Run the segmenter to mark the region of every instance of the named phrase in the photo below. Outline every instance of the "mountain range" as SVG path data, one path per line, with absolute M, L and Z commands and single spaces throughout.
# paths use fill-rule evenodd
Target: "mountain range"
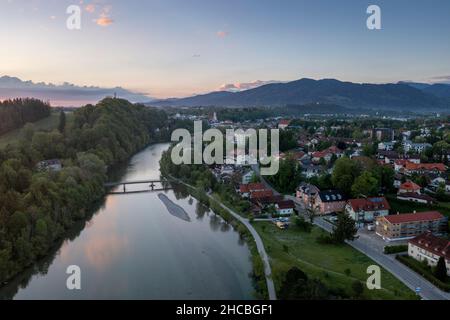
M 253 89 L 237 92 L 220 91 L 186 98 L 159 100 L 153 101 L 150 105 L 161 106 L 184 106 L 188 107 L 201 106 L 242 107 L 300 105 L 309 104 L 334 104 L 350 108 L 360 108 L 373 109 L 429 111 L 434 110 L 450 110 L 450 85 L 444 84 L 434 84 L 434 85 L 405 82 L 382 84 L 362 84 L 329 79 L 316 80 L 304 78 L 293 82 L 268 84 Z

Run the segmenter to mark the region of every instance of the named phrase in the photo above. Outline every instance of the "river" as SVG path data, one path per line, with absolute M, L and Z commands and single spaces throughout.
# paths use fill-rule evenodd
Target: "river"
M 0 291 L 0 297 L 10 299 L 230 299 L 252 299 L 254 290 L 250 275 L 252 267 L 249 249 L 238 233 L 212 212 L 189 196 L 179 191 L 163 191 L 167 198 L 186 211 L 190 219 L 182 219 L 170 213 L 162 200 L 161 194 L 156 192 L 116 195 L 108 195 L 103 204 L 95 213 L 89 221 L 81 223 L 48 257 L 20 275 Z M 162 152 L 168 148 L 169 144 L 157 144 L 149 147 L 132 158 L 120 180 L 125 181 L 159 178 L 159 162 Z M 68 290 L 66 284 L 68 276 L 67 268 L 72 265 L 79 266 L 81 271 L 81 290 Z M 128 190 L 138 190 L 147 186 L 137 185 Z

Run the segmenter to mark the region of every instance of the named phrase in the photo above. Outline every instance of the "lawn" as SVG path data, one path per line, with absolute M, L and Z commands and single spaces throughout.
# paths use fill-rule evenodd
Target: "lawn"
M 281 230 L 272 224 L 265 222 L 255 222 L 254 225 L 261 236 L 271 260 L 271 264 L 275 286 L 279 290 L 283 275 L 292 267 L 296 266 L 305 272 L 309 277 L 319 279 L 331 288 L 340 289 L 351 295 L 351 285 L 357 279 L 365 284 L 368 278 L 367 267 L 371 265 L 377 265 L 371 259 L 347 245 L 324 245 L 316 242 L 316 238 L 325 232 L 315 226 L 310 234 L 300 231 L 296 226 L 292 226 L 287 230 Z M 395 277 L 382 268 L 382 289 L 371 291 L 365 288 L 364 298 L 369 299 L 417 299 L 416 295 Z
M 59 124 L 59 112 L 54 112 L 48 117 L 33 123 L 36 131 L 50 131 L 57 128 Z M 20 140 L 22 136 L 23 127 L 9 132 L 5 134 L 0 136 L 0 148 L 6 147 L 9 144 L 13 144 Z M 70 113 L 67 113 L 66 116 L 67 122 L 70 118 Z

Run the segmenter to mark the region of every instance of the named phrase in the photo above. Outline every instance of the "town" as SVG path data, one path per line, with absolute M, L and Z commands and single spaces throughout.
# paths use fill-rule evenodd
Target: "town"
M 448 165 L 450 158 L 450 125 L 448 117 L 437 115 L 416 116 L 408 119 L 383 115 L 317 115 L 309 114 L 299 117 L 272 117 L 250 120 L 254 115 L 244 110 L 232 110 L 237 113 L 242 112 L 244 121 L 232 121 L 225 116 L 231 111 L 200 108 L 194 113 L 179 109 L 171 116 L 177 119 L 202 120 L 210 126 L 221 130 L 255 128 L 280 130 L 279 172 L 274 176 L 261 176 L 259 165 L 254 165 L 245 153 L 237 151 L 224 157 L 241 159 L 240 165 L 217 164 L 208 166 L 213 180 L 227 187 L 222 199 L 239 199 L 227 203 L 256 224 L 272 223 L 281 235 L 274 239 L 282 239 L 282 233 L 294 226 L 309 229 L 315 225 L 329 232 L 335 232 L 350 221 L 354 229 L 347 227 L 347 233 L 341 240 L 371 248 L 364 252 L 376 261 L 383 261 L 387 255 L 390 263 L 404 266 L 418 273 L 441 290 L 448 291 L 450 270 L 450 243 L 448 234 L 450 210 L 450 185 Z M 328 239 L 316 239 L 325 243 L 335 241 L 331 235 Z M 235 134 L 236 142 L 249 137 Z M 418 294 L 423 288 L 417 284 L 414 288 Z

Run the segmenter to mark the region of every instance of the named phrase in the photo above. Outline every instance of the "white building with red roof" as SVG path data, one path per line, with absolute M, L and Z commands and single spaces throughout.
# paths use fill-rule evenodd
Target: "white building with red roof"
M 450 241 L 434 236 L 432 233 L 428 232 L 411 239 L 408 243 L 408 255 L 416 260 L 421 261 L 427 261 L 428 266 L 436 266 L 441 258 L 444 258 L 446 262 L 447 274 L 450 275 Z
M 354 220 L 358 223 L 361 224 L 373 222 L 376 218 L 389 215 L 389 212 L 391 208 L 386 198 L 382 197 L 371 197 L 373 198 L 353 199 L 348 201 L 345 208 L 345 212 Z

